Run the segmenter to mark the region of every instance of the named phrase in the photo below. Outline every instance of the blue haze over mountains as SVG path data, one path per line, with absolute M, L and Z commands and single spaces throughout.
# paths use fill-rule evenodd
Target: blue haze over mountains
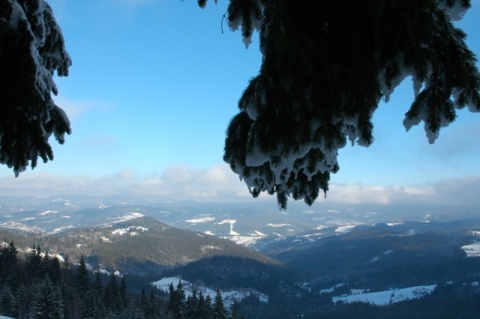
M 284 237 L 327 228 L 341 232 L 342 228 L 349 229 L 353 226 L 406 221 L 436 222 L 480 218 L 478 208 L 472 206 L 422 205 L 398 204 L 394 206 L 373 204 L 314 204 L 311 208 L 296 202 L 289 203 L 288 210 L 280 212 L 272 201 L 258 201 L 231 203 L 205 203 L 190 201 L 160 201 L 137 199 L 127 199 L 119 197 L 89 197 L 72 195 L 56 197 L 0 197 L 0 228 L 46 234 L 59 232 L 69 229 L 90 227 L 114 222 L 143 215 L 154 218 L 171 226 L 224 237 L 242 243 L 250 243 L 259 237 L 273 236 Z M 238 236 L 253 237 L 250 241 L 247 237 L 239 240 Z

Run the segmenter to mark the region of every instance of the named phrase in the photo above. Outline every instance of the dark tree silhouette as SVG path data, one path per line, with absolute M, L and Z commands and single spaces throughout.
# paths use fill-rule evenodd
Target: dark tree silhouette
M 13 169 L 16 176 L 30 165 L 34 169 L 39 156 L 44 162 L 53 159 L 53 153 L 48 139 L 53 134 L 60 144 L 64 142 L 64 133 L 70 134 L 70 123 L 63 110 L 58 107 L 52 99 L 51 94 L 57 94 L 57 89 L 53 80 L 54 71 L 60 76 L 67 76 L 71 60 L 64 46 L 64 41 L 61 31 L 54 18 L 53 12 L 47 2 L 43 0 L 14 0 L 0 2 L 0 163 L 4 164 Z
M 337 158 L 338 150 L 346 145 L 347 141 L 368 147 L 374 140 L 372 116 L 382 98 L 387 101 L 397 85 L 410 75 L 413 79 L 415 98 L 405 116 L 404 125 L 407 130 L 423 121 L 429 142 L 433 143 L 438 136 L 441 128 L 454 121 L 457 109 L 467 107 L 474 112 L 480 111 L 480 78 L 474 54 L 465 46 L 465 32 L 453 26 L 452 20 L 459 20 L 470 6 L 470 0 L 438 0 L 346 1 L 231 0 L 228 9 L 228 23 L 233 30 L 240 26 L 246 45 L 255 28 L 259 33 L 263 58 L 260 72 L 250 83 L 239 100 L 240 111 L 232 120 L 227 131 L 224 159 L 247 184 L 252 195 L 256 197 L 262 192 L 276 194 L 281 208 L 286 208 L 287 198 L 302 199 L 310 206 L 322 191 L 327 192 L 331 173 L 337 172 L 339 168 Z M 204 7 L 207 0 L 200 0 L 199 4 Z

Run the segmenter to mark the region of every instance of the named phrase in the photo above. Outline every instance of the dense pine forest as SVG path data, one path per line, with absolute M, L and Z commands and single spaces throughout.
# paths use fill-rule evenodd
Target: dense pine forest
M 124 276 L 91 271 L 82 256 L 78 261 L 61 260 L 36 246 L 25 253 L 19 252 L 14 243 L 0 247 L 0 315 L 19 319 L 26 318 L 136 318 L 184 319 L 297 318 L 404 318 L 477 318 L 480 311 L 480 265 L 477 258 L 462 259 L 469 267 L 452 263 L 444 264 L 438 263 L 436 268 L 428 265 L 432 275 L 449 270 L 463 272 L 462 280 L 451 282 L 434 281 L 437 286 L 431 294 L 420 299 L 408 300 L 384 306 L 377 306 L 364 303 L 334 303 L 331 295 L 341 295 L 340 289 L 353 288 L 353 281 L 329 293 L 320 293 L 319 288 L 303 289 L 293 282 L 290 271 L 280 271 L 273 267 L 226 257 L 217 257 L 169 270 L 151 277 L 132 274 Z M 202 290 L 187 293 L 182 281 L 170 285 L 166 293 L 149 284 L 164 275 L 181 277 L 186 280 L 200 282 L 219 289 L 214 297 L 202 294 Z M 257 289 L 268 295 L 268 303 L 253 295 L 227 305 L 219 290 L 239 287 L 239 281 L 254 282 Z M 409 268 L 410 275 L 415 276 L 414 268 Z
M 213 301 L 209 295 L 205 297 L 202 293 L 186 296 L 180 281 L 175 287 L 171 284 L 169 294 L 154 290 L 154 286 L 142 287 L 140 292 L 128 288 L 126 277 L 113 274 L 107 275 L 96 272 L 89 272 L 82 256 L 76 265 L 61 261 L 56 257 L 51 257 L 47 252 L 43 253 L 39 246 L 33 247 L 25 256 L 21 256 L 15 245 L 12 241 L 9 245 L 0 248 L 0 315 L 13 317 L 18 319 L 27 318 L 53 318 L 57 319 L 78 318 L 130 318 L 134 319 L 153 318 L 192 319 L 235 319 L 240 318 L 237 305 L 233 305 L 231 310 L 226 310 L 219 290 Z

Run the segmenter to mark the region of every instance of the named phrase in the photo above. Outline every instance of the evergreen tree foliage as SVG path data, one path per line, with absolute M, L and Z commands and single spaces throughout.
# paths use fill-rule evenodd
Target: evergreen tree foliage
M 195 290 L 185 299 L 185 291 L 181 282 L 180 282 L 175 288 L 173 284 L 169 284 L 169 295 L 166 310 L 166 314 L 167 318 L 178 319 L 229 319 L 226 307 L 225 307 L 222 295 L 218 289 L 213 302 L 209 294 L 205 297 L 201 291 L 198 295 Z
M 79 288 L 80 296 L 82 299 L 85 295 L 85 294 L 88 290 L 90 284 L 88 275 L 88 271 L 83 256 L 81 256 L 79 263 L 79 265 L 76 270 L 76 281 Z
M 40 281 L 35 287 L 34 298 L 32 302 L 33 304 L 30 309 L 30 314 L 31 318 L 42 319 L 64 319 L 64 312 L 63 299 L 61 295 L 61 292 L 58 287 L 54 285 L 47 275 L 44 280 Z
M 181 281 L 180 280 L 175 289 L 171 283 L 169 289 L 169 298 L 167 306 L 167 310 L 169 318 L 176 319 L 183 319 L 185 312 L 185 292 Z
M 61 276 L 61 267 L 59 259 L 55 255 L 55 257 L 49 259 L 47 264 L 45 265 L 46 269 L 46 273 L 51 279 L 54 283 L 56 283 L 60 280 Z
M 186 301 L 185 312 L 185 319 L 196 319 L 197 317 L 198 297 L 197 299 L 196 291 L 194 290 L 191 296 L 188 296 Z
M 14 243 L 10 242 L 8 246 L 1 247 L 0 250 L 0 286 L 6 284 L 10 286 L 15 286 L 17 282 L 18 278 L 18 251 Z
M 208 318 L 209 317 L 210 309 L 209 300 L 207 301 L 205 297 L 201 291 L 198 298 L 196 313 L 196 319 L 204 318 Z
M 43 271 L 42 262 L 41 249 L 39 245 L 36 246 L 38 247 L 33 246 L 27 256 L 25 267 L 26 267 L 26 272 L 28 277 L 39 279 L 43 277 Z
M 224 305 L 222 296 L 219 290 L 220 289 L 217 289 L 215 298 L 214 303 L 214 312 L 213 319 L 227 319 L 227 315 L 226 310 Z
M 70 124 L 64 111 L 54 103 L 51 94 L 58 94 L 53 78 L 55 72 L 60 76 L 67 76 L 71 60 L 65 49 L 63 36 L 59 27 L 56 22 L 51 8 L 45 0 L 1 0 L 0 5 L 0 157 L 0 163 L 12 168 L 16 176 L 30 166 L 35 168 L 39 156 L 44 162 L 53 159 L 53 153 L 48 138 L 53 134 L 59 143 L 63 143 L 65 133 L 70 134 Z
M 236 300 L 235 300 L 232 306 L 231 311 L 231 319 L 240 319 L 238 312 L 238 304 Z
M 120 298 L 120 303 L 121 307 L 127 308 L 128 304 L 127 288 L 126 281 L 126 277 L 124 276 L 122 276 L 121 283 L 119 290 Z
M 4 284 L 0 284 L 0 314 L 3 314 L 9 316 L 13 316 L 14 314 L 15 297 L 9 285 Z
M 331 174 L 339 171 L 338 152 L 348 141 L 368 147 L 374 140 L 372 116 L 382 98 L 387 101 L 395 87 L 410 75 L 414 83 L 414 100 L 405 115 L 404 125 L 407 130 L 423 121 L 429 142 L 433 144 L 441 129 L 455 120 L 457 110 L 467 107 L 472 112 L 480 111 L 480 75 L 475 65 L 476 59 L 465 43 L 465 32 L 453 26 L 452 21 L 460 19 L 471 4 L 469 0 L 397 0 L 387 1 L 365 0 L 328 1 L 248 0 L 231 0 L 228 9 L 228 21 L 232 29 L 240 28 L 247 46 L 253 30 L 257 29 L 260 36 L 260 48 L 263 58 L 259 74 L 251 80 L 239 101 L 240 112 L 232 119 L 227 131 L 224 159 L 246 184 L 254 198 L 262 192 L 277 195 L 279 206 L 285 209 L 288 196 L 312 204 L 321 191 L 327 192 Z M 207 1 L 199 1 L 203 7 Z
M 214 310 L 212 300 L 209 294 L 205 297 L 204 310 L 205 314 L 205 318 L 211 319 L 212 317 L 213 319 L 213 314 Z
M 20 319 L 25 318 L 69 318 L 100 319 L 123 318 L 139 319 L 152 318 L 164 318 L 166 308 L 163 300 L 157 300 L 152 292 L 148 299 L 144 293 L 140 297 L 128 289 L 126 276 L 123 276 L 120 285 L 116 276 L 112 275 L 103 284 L 100 272 L 96 272 L 94 279 L 91 283 L 85 284 L 90 275 L 84 261 L 80 261 L 80 266 L 68 265 L 68 267 L 59 267 L 58 280 L 51 280 L 48 265 L 55 265 L 58 260 L 40 252 L 40 246 L 35 246 L 26 254 L 26 258 L 18 257 L 18 252 L 13 242 L 8 245 L 0 247 L 0 265 L 13 265 L 7 260 L 16 260 L 16 274 L 14 278 L 20 279 L 13 282 L 9 280 L 4 272 L 0 272 L 0 316 L 7 316 Z M 182 308 L 186 298 L 183 298 Z M 13 272 L 14 268 L 8 271 Z M 180 290 L 184 289 L 180 286 Z
M 104 292 L 104 302 L 106 306 L 106 307 L 110 307 L 115 308 L 118 304 L 119 292 L 119 288 L 116 276 L 112 273 L 110 276 L 110 279 L 108 283 Z

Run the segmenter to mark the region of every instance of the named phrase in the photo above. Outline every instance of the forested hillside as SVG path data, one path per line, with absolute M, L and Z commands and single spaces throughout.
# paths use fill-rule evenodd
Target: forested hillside
M 202 293 L 186 298 L 180 281 L 174 289 L 172 285 L 168 294 L 158 291 L 151 285 L 142 288 L 141 292 L 134 293 L 127 285 L 127 277 L 113 274 L 107 275 L 97 272 L 93 273 L 89 272 L 82 257 L 77 265 L 60 263 L 58 258 L 44 254 L 38 245 L 25 256 L 19 254 L 16 245 L 12 242 L 0 249 L 0 315 L 9 316 L 19 319 L 26 318 L 99 318 L 130 318 L 134 319 L 155 318 L 173 318 L 177 319 L 190 318 L 234 319 L 239 318 L 238 305 L 233 306 L 232 310 L 225 308 L 222 297 L 219 292 L 213 301 L 209 296 L 204 297 Z
M 24 250 L 30 248 L 32 244 L 38 244 L 46 251 L 77 261 L 81 256 L 85 256 L 87 262 L 95 268 L 105 268 L 111 271 L 117 270 L 122 273 L 149 274 L 177 265 L 182 265 L 202 259 L 219 255 L 240 257 L 255 260 L 263 263 L 280 265 L 277 261 L 249 248 L 237 244 L 231 241 L 214 236 L 181 229 L 170 226 L 150 217 L 143 216 L 126 221 L 94 227 L 68 230 L 59 233 L 43 235 L 39 234 L 15 235 L 6 231 L 0 231 L 0 240 L 7 243 L 13 240 L 19 249 Z

